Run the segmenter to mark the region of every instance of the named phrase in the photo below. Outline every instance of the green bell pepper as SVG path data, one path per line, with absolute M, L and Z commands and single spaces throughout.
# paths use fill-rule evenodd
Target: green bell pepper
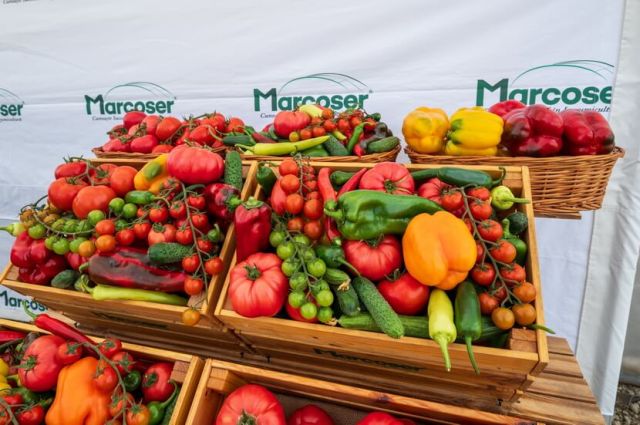
M 527 248 L 527 244 L 522 240 L 518 237 L 510 232 L 510 228 L 511 224 L 508 218 L 502 219 L 503 233 L 503 239 L 510 243 L 515 247 L 516 251 L 516 256 L 515 260 L 519 265 L 524 266 L 526 262 Z

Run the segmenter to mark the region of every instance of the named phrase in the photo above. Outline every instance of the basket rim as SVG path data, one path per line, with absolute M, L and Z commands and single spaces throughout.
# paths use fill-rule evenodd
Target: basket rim
M 497 159 L 504 160 L 510 160 L 522 162 L 527 161 L 543 161 L 556 160 L 563 161 L 570 158 L 581 160 L 586 160 L 594 158 L 604 158 L 611 159 L 611 157 L 621 158 L 625 156 L 626 150 L 619 146 L 615 146 L 611 153 L 600 155 L 578 155 L 574 156 L 568 155 L 562 155 L 546 157 L 513 156 L 490 156 L 468 155 L 457 156 L 447 155 L 443 155 L 425 154 L 417 152 L 407 145 L 404 149 L 404 152 L 411 157 L 422 158 L 420 157 L 431 158 L 453 159 L 458 158 L 468 160 L 473 160 L 484 161 Z

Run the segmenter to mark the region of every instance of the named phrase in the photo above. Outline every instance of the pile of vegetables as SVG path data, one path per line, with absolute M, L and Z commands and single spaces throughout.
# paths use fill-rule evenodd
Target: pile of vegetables
M 138 359 L 125 350 L 118 339 L 108 338 L 97 344 L 75 329 L 45 314 L 35 316 L 34 325 L 51 334 L 27 333 L 0 329 L 0 424 L 23 425 L 70 425 L 103 424 L 154 425 L 169 424 L 177 401 L 180 386 L 170 379 L 174 364 L 167 362 L 151 362 L 145 359 Z
M 460 109 L 449 118 L 442 109 L 420 107 L 411 112 L 405 117 L 402 129 L 407 145 L 416 152 L 424 154 L 439 154 L 459 156 L 488 156 L 503 155 L 541 157 L 564 155 L 597 155 L 611 153 L 615 145 L 613 133 L 606 119 L 599 112 L 567 109 L 559 113 L 543 105 L 533 105 L 527 106 L 516 100 L 508 100 L 496 104 L 486 110 L 481 107 L 465 108 Z
M 316 172 L 301 156 L 283 160 L 276 169 L 262 163 L 258 177 L 273 212 L 271 223 L 262 222 L 260 232 L 254 233 L 252 248 L 243 251 L 242 260 L 230 271 L 229 298 L 234 311 L 246 317 L 273 316 L 288 317 L 294 320 L 360 330 L 383 332 L 393 338 L 407 336 L 432 339 L 440 345 L 448 371 L 450 367 L 447 345 L 457 340 L 466 344 L 473 367 L 478 372 L 471 343 L 504 346 L 509 328 L 516 326 L 537 328 L 535 307 L 536 287 L 527 280 L 525 268 L 527 245 L 521 237 L 527 229 L 527 217 L 513 207 L 530 200 L 516 197 L 509 188 L 501 184 L 504 174 L 495 180 L 485 172 L 453 168 L 435 168 L 411 172 L 399 163 L 383 163 L 352 173 L 321 168 Z
M 214 425 L 247 424 L 294 425 L 334 425 L 334 421 L 325 410 L 314 404 L 307 404 L 295 410 L 287 417 L 283 407 L 276 395 L 263 386 L 255 384 L 246 384 L 236 389 L 227 396 L 219 410 Z M 415 422 L 409 419 L 399 419 L 385 412 L 375 411 L 368 414 L 358 421 L 355 425 L 415 425 Z
M 71 158 L 55 170 L 56 180 L 50 184 L 47 196 L 22 209 L 19 222 L 7 228 L 16 238 L 11 251 L 11 263 L 19 269 L 19 281 L 87 292 L 96 300 L 135 300 L 187 306 L 187 296 L 198 296 L 207 288 L 209 279 L 223 271 L 223 261 L 219 256 L 226 230 L 235 217 L 234 210 L 245 211 L 239 198 L 243 183 L 241 158 L 237 152 L 231 152 L 225 159 L 205 147 L 183 145 L 150 161 L 139 171 L 131 167 L 106 164 L 95 166 L 81 158 Z M 183 313 L 183 323 L 194 326 L 201 315 L 197 309 L 207 299 L 200 297 Z M 240 216 L 237 225 L 242 226 L 251 218 Z
M 147 115 L 143 112 L 134 110 L 126 113 L 121 124 L 117 124 L 107 132 L 109 140 L 102 145 L 102 151 L 107 152 L 117 152 L 150 154 L 151 153 L 169 153 L 174 147 L 186 144 L 201 146 L 222 147 L 222 138 L 228 134 L 244 132 L 245 124 L 240 118 L 234 117 L 227 119 L 219 112 L 181 119 L 171 116 Z
M 313 104 L 304 104 L 294 111 L 281 111 L 276 115 L 272 124 L 268 125 L 260 132 L 256 132 L 250 127 L 245 127 L 244 135 L 232 134 L 222 139 L 224 144 L 235 147 L 245 153 L 264 156 L 281 156 L 299 153 L 311 157 L 346 156 L 355 155 L 359 157 L 363 155 L 381 153 L 393 150 L 401 143 L 398 138 L 394 137 L 387 125 L 380 121 L 381 117 L 379 113 L 369 114 L 359 109 L 350 109 L 337 113 L 331 109 Z

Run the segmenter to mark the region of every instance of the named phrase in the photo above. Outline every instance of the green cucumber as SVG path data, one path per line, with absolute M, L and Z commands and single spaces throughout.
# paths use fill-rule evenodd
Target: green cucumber
M 301 152 L 304 155 L 311 157 L 325 157 L 329 156 L 329 154 L 325 148 L 321 145 L 319 145 L 305 150 Z
M 341 270 L 334 268 L 327 268 L 323 279 L 327 281 L 331 285 L 335 285 L 339 286 L 346 283 L 348 285 L 351 281 L 349 275 L 345 272 Z
M 157 264 L 170 264 L 180 262 L 184 258 L 192 254 L 193 251 L 191 246 L 187 246 L 175 243 L 160 242 L 162 243 L 157 243 L 149 247 L 147 253 L 151 261 Z
M 254 146 L 256 143 L 250 135 L 242 134 L 240 135 L 229 135 L 225 136 L 222 140 L 224 145 L 231 146 L 239 145 L 248 146 Z
M 172 399 L 172 400 L 166 408 L 161 424 L 162 425 L 169 425 L 171 422 L 172 417 L 179 397 L 176 394 Z
M 359 315 L 361 310 L 360 306 L 360 302 L 357 294 L 353 286 L 349 285 L 346 290 L 342 290 L 334 286 L 332 288 L 335 295 L 338 301 L 342 313 L 348 317 L 355 316 Z
M 428 169 L 425 169 L 411 172 L 411 175 L 415 183 L 420 183 L 422 182 L 438 176 L 438 169 L 436 168 L 432 168 Z
M 51 282 L 51 286 L 57 288 L 61 289 L 65 289 L 69 288 L 74 285 L 75 282 L 81 274 L 76 271 L 71 269 L 67 269 L 69 270 L 64 270 L 60 272 L 53 278 Z
M 243 181 L 242 176 L 242 161 L 241 157 L 239 153 L 235 151 L 227 152 L 225 159 L 224 182 L 227 184 L 235 187 L 239 190 L 241 190 Z
M 391 136 L 375 141 L 369 143 L 366 148 L 367 153 L 371 154 L 374 153 L 381 153 L 390 151 L 398 146 L 400 142 L 399 137 Z
M 372 316 L 375 322 L 385 334 L 393 338 L 401 338 L 404 334 L 404 327 L 399 317 L 380 293 L 372 282 L 365 278 L 361 277 L 356 277 L 352 282 L 358 296 Z
M 349 153 L 345 146 L 335 137 L 332 134 L 327 141 L 323 143 L 324 148 L 326 149 L 331 156 L 349 156 Z
M 335 171 L 331 173 L 330 178 L 331 183 L 336 186 L 341 186 L 345 184 L 355 173 L 356 172 Z

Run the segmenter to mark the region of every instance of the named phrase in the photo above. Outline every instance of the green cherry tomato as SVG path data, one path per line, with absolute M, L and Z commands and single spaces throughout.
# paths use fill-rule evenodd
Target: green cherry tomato
M 324 290 L 330 290 L 330 287 L 328 283 L 324 280 L 318 280 L 312 285 L 311 286 L 312 293 L 315 295 Z
M 53 244 L 57 241 L 58 237 L 56 236 L 50 236 L 45 239 L 45 246 L 48 250 L 53 251 Z
M 294 242 L 298 243 L 299 245 L 308 246 L 310 245 L 311 241 L 306 235 L 302 234 L 298 234 L 293 237 Z
M 39 223 L 29 227 L 28 232 L 29 236 L 34 239 L 42 239 L 46 234 L 47 228 L 42 224 Z
M 329 307 L 321 307 L 318 311 L 317 316 L 318 320 L 322 323 L 326 323 L 330 322 L 333 318 L 334 313 L 332 309 Z
M 325 274 L 326 270 L 326 265 L 325 263 L 322 259 L 318 258 L 307 263 L 307 271 L 313 276 L 317 278 L 321 278 Z
M 301 307 L 306 301 L 306 297 L 304 292 L 300 291 L 291 291 L 288 297 L 288 302 L 292 307 L 297 308 Z
M 295 252 L 295 248 L 292 242 L 284 242 L 277 246 L 277 256 L 283 260 L 285 260 L 293 256 Z
M 62 218 L 61 218 L 57 220 L 51 225 L 51 228 L 56 231 L 62 231 L 66 223 L 66 219 Z
M 82 237 L 78 237 L 74 239 L 69 243 L 69 250 L 73 253 L 78 253 L 79 247 L 81 243 L 87 240 L 86 238 Z
M 105 214 L 103 211 L 99 210 L 93 210 L 88 214 L 87 219 L 88 221 L 91 226 L 95 226 L 98 222 L 106 218 Z
M 300 254 L 302 258 L 305 263 L 310 262 L 316 258 L 315 252 L 311 247 L 305 246 L 301 246 L 299 249 Z
M 88 221 L 89 220 L 81 220 L 76 224 L 75 231 L 77 233 L 89 234 L 91 232 L 92 228 L 92 227 Z
M 281 231 L 272 231 L 269 237 L 269 241 L 272 247 L 276 248 L 277 247 L 282 243 L 284 242 L 285 238 L 285 232 Z
M 289 282 L 291 288 L 295 291 L 303 291 L 307 289 L 308 281 L 307 277 L 304 273 L 300 272 L 296 272 L 290 277 Z
M 281 269 L 284 274 L 288 277 L 292 276 L 299 268 L 300 266 L 300 262 L 296 259 L 292 257 L 287 259 L 282 263 Z
M 333 304 L 334 298 L 334 297 L 333 293 L 329 290 L 320 290 L 315 297 L 317 304 L 322 307 L 329 307 Z
M 127 228 L 129 225 L 129 224 L 126 220 L 122 219 L 117 219 L 115 222 L 115 227 L 116 231 L 120 231 Z
M 53 252 L 59 255 L 65 255 L 68 251 L 69 253 L 69 242 L 67 239 L 63 238 L 59 238 L 58 240 L 53 243 Z
M 126 203 L 122 208 L 122 214 L 123 218 L 128 219 L 132 219 L 136 217 L 138 209 L 138 206 L 132 203 Z
M 302 317 L 308 320 L 310 320 L 316 317 L 318 310 L 315 304 L 311 303 L 312 302 L 308 302 L 306 303 L 300 307 L 300 313 Z
M 75 219 L 67 219 L 65 223 L 62 230 L 65 233 L 74 233 L 77 225 L 79 221 Z
M 125 203 L 124 199 L 117 197 L 111 200 L 108 205 L 110 210 L 114 213 L 119 215 L 122 211 L 125 204 Z

